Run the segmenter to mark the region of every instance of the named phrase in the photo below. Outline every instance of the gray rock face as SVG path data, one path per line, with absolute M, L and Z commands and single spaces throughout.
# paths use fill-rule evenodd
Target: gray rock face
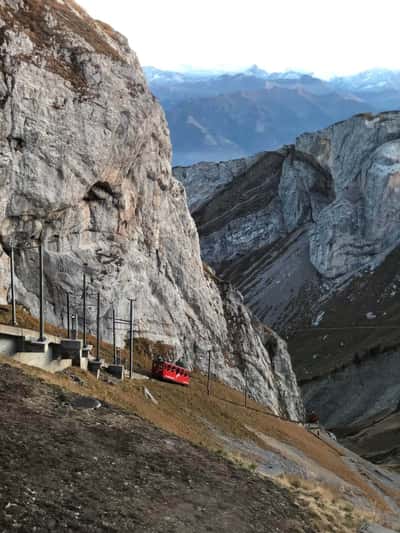
M 263 155 L 258 153 L 255 156 L 216 163 L 204 162 L 198 163 L 188 167 L 180 166 L 174 167 L 174 174 L 177 179 L 185 184 L 189 209 L 193 211 L 198 209 L 214 196 L 222 187 L 247 170 Z
M 364 425 L 368 419 L 378 420 L 397 411 L 399 403 L 400 389 L 400 366 L 398 362 L 399 352 L 387 352 L 368 359 L 359 364 L 346 366 L 343 370 L 332 373 L 329 379 L 311 381 L 303 386 L 304 399 L 308 403 L 309 407 L 323 413 L 324 423 L 330 428 L 338 428 L 355 427 Z
M 188 364 L 204 370 L 207 364 L 207 350 L 212 349 L 216 376 L 239 389 L 244 387 L 244 371 L 248 373 L 252 396 L 268 405 L 276 412 L 298 418 L 302 413 L 302 404 L 285 343 L 254 320 L 236 293 L 202 266 L 196 228 L 187 208 L 185 192 L 181 184 L 172 177 L 170 164 L 171 146 L 164 114 L 147 87 L 137 57 L 129 48 L 126 40 L 106 25 L 92 20 L 71 0 L 44 1 L 24 0 L 0 0 L 0 240 L 0 296 L 3 302 L 9 295 L 9 252 L 12 245 L 16 246 L 17 301 L 36 314 L 38 309 L 37 250 L 25 246 L 43 240 L 45 251 L 45 289 L 48 320 L 65 325 L 65 291 L 74 292 L 73 309 L 80 312 L 82 273 L 86 267 L 91 295 L 101 290 L 103 334 L 110 337 L 107 319 L 115 305 L 119 317 L 128 317 L 128 298 L 135 298 L 135 328 L 140 336 L 162 341 L 174 347 L 177 356 L 184 356 Z M 89 328 L 93 333 L 95 320 L 94 298 L 90 295 Z
M 249 161 L 249 167 L 226 184 L 222 190 L 211 187 L 213 197 L 200 207 L 197 199 L 192 210 L 200 232 L 203 257 L 220 273 L 226 275 L 239 286 L 251 306 L 255 307 L 255 298 L 260 295 L 257 279 L 270 269 L 277 256 L 291 255 L 291 244 L 296 233 L 305 233 L 301 270 L 308 269 L 311 262 L 313 274 L 304 280 L 304 285 L 317 286 L 320 293 L 322 285 L 335 289 L 364 268 L 378 265 L 400 241 L 400 214 L 397 208 L 400 197 L 400 112 L 390 112 L 377 115 L 361 115 L 337 124 L 319 132 L 303 134 L 297 140 L 296 144 L 280 151 L 263 153 L 256 162 Z M 217 168 L 210 164 L 202 167 L 203 175 L 197 168 L 177 172 L 184 185 L 189 181 L 188 194 L 195 189 L 199 192 L 216 174 Z M 264 287 L 265 310 L 257 306 L 257 312 L 261 318 L 275 324 L 281 313 L 269 313 L 270 298 Z M 289 304 L 283 293 L 282 300 L 274 299 L 274 306 L 281 310 Z M 271 260 L 258 260 L 268 252 Z M 249 275 L 254 282 L 249 286 Z

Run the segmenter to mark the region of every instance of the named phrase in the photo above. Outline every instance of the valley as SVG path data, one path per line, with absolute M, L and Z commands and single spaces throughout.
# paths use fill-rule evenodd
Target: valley
M 362 431 L 372 426 L 381 437 L 363 448 L 365 455 L 397 466 L 399 459 L 398 435 L 399 370 L 398 359 L 399 341 L 397 300 L 398 274 L 398 224 L 396 179 L 399 166 L 398 140 L 400 136 L 399 112 L 374 115 L 360 115 L 315 133 L 299 135 L 295 145 L 260 154 L 248 163 L 236 161 L 174 169 L 175 175 L 185 184 L 193 215 L 199 230 L 203 256 L 216 270 L 217 274 L 232 282 L 242 293 L 246 302 L 260 319 L 274 327 L 288 342 L 296 374 L 308 409 L 318 412 L 322 422 L 341 436 L 351 435 L 349 442 L 362 446 Z M 200 183 L 208 183 L 211 175 L 219 185 L 202 203 L 199 197 Z M 392 421 L 386 430 L 381 420 Z
M 193 74 L 182 72 L 167 72 L 151 67 L 143 68 L 150 87 L 165 109 L 173 147 L 173 162 L 175 166 L 188 165 L 203 161 L 220 161 L 247 157 L 261 151 L 278 149 L 281 145 L 294 143 L 297 136 L 305 132 L 312 132 L 359 113 L 388 111 L 398 109 L 400 104 L 400 77 L 398 71 L 372 70 L 353 76 L 323 80 L 312 75 L 298 72 L 267 72 L 255 66 L 239 72 Z

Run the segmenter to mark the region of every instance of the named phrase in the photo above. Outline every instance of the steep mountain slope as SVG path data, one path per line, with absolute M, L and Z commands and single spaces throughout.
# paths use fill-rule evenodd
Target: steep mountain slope
M 163 112 L 148 88 L 136 55 L 129 49 L 126 39 L 104 24 L 94 21 L 71 0 L 24 1 L 0 0 L 0 7 L 0 233 L 0 295 L 3 302 L 9 296 L 9 257 L 11 246 L 16 246 L 17 300 L 37 315 L 39 288 L 36 245 L 40 240 L 44 243 L 45 291 L 48 318 L 59 325 L 65 318 L 65 292 L 74 293 L 74 310 L 80 312 L 82 274 L 85 268 L 90 283 L 89 330 L 95 323 L 94 293 L 101 291 L 101 318 L 105 325 L 114 305 L 118 317 L 128 318 L 128 298 L 135 298 L 135 331 L 170 345 L 177 356 L 184 355 L 188 365 L 207 368 L 207 351 L 212 349 L 218 376 L 241 389 L 246 371 L 255 396 L 276 411 L 295 417 L 301 416 L 302 405 L 284 342 L 251 317 L 237 293 L 227 284 L 217 280 L 201 263 L 197 231 L 187 208 L 184 189 L 171 175 L 169 135 Z
M 233 465 L 219 457 L 159 429 L 129 412 L 107 405 L 95 410 L 86 410 L 79 407 L 79 396 L 24 375 L 15 369 L 1 365 L 0 390 L 0 472 L 2 480 L 0 526 L 3 531 L 21 531 L 144 532 L 186 531 L 207 532 L 228 531 L 249 532 L 248 524 L 252 522 L 252 531 L 265 531 L 265 521 L 268 520 L 268 531 L 302 531 L 320 531 L 308 510 L 301 511 L 289 491 Z
M 399 476 L 362 460 L 321 433 L 319 438 L 299 424 L 276 418 L 260 405 L 249 399 L 246 409 L 241 394 L 213 380 L 211 397 L 206 394 L 206 377 L 195 371 L 190 388 L 177 387 L 155 380 L 127 380 L 121 383 L 100 379 L 77 369 L 56 375 L 20 365 L 0 356 L 0 419 L 6 422 L 0 425 L 0 455 L 6 459 L 0 462 L 3 485 L 0 500 L 5 511 L 0 517 L 7 529 L 12 525 L 28 528 L 29 523 L 55 520 L 59 531 L 67 524 L 77 530 L 113 531 L 137 530 L 165 531 L 167 523 L 176 531 L 187 530 L 219 532 L 234 527 L 235 531 L 274 531 L 275 517 L 279 517 L 277 531 L 329 531 L 340 533 L 358 532 L 360 523 L 370 518 L 394 528 L 400 527 L 398 516 Z M 157 405 L 147 399 L 143 393 L 145 388 L 157 399 Z M 49 504 L 47 490 L 57 495 Z M 33 442 L 35 446 L 29 446 L 29 462 L 25 445 Z M 97 409 L 88 408 L 95 401 Z M 140 359 L 147 366 L 151 361 Z M 42 468 L 45 456 L 47 468 Z
M 343 433 L 357 430 L 397 411 L 400 391 L 399 338 L 395 325 L 398 315 L 395 299 L 398 285 L 397 262 L 400 239 L 399 199 L 400 151 L 400 111 L 376 115 L 361 115 L 312 134 L 301 135 L 294 145 L 275 152 L 264 153 L 246 170 L 228 182 L 203 204 L 197 203 L 193 214 L 198 225 L 204 258 L 216 268 L 217 272 L 236 284 L 255 313 L 288 337 L 296 371 L 305 395 L 306 404 L 320 413 L 323 422 Z M 203 180 L 204 167 L 195 166 L 176 173 L 188 187 L 187 192 L 190 199 L 194 182 Z M 400 458 L 398 445 L 385 445 L 383 436 L 379 445 L 375 440 L 374 456 L 384 453 Z M 392 430 L 398 435 L 399 425 Z M 193 197 L 198 200 L 197 188 Z M 346 329 L 356 326 L 363 329 Z

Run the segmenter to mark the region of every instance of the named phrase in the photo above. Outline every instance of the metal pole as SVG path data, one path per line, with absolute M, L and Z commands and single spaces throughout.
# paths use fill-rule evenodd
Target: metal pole
M 115 310 L 113 306 L 112 313 L 112 320 L 113 340 L 113 361 L 114 365 L 117 364 L 117 360 L 116 343 L 116 329 L 115 314 Z
M 72 339 L 76 340 L 77 338 L 78 340 L 78 318 L 77 314 L 72 314 L 71 318 L 72 326 Z
M 247 367 L 244 372 L 245 381 L 245 385 L 244 400 L 244 404 L 247 409 Z
M 71 337 L 70 317 L 70 296 L 69 292 L 66 293 L 67 305 L 67 338 L 70 339 Z
M 83 275 L 83 316 L 82 314 L 83 322 L 83 349 L 87 349 L 86 336 L 86 272 L 84 272 Z
M 14 252 L 14 248 L 12 245 L 11 249 L 10 260 L 11 285 L 11 289 L 12 311 L 12 324 L 13 326 L 17 326 L 16 310 L 15 293 L 15 271 Z
M 210 395 L 210 383 L 211 365 L 211 350 L 209 350 L 208 366 L 208 370 L 207 387 L 207 393 L 209 397 Z
M 97 323 L 96 344 L 96 360 L 99 361 L 100 359 L 100 292 L 98 292 L 97 297 Z
M 44 268 L 43 247 L 43 243 L 44 242 L 40 241 L 39 248 L 39 283 L 40 315 L 40 327 L 39 342 L 45 342 L 44 327 Z
M 134 348 L 133 341 L 133 299 L 130 299 L 130 323 L 129 344 L 129 377 L 133 379 L 133 371 L 134 373 L 133 364 L 133 346 Z

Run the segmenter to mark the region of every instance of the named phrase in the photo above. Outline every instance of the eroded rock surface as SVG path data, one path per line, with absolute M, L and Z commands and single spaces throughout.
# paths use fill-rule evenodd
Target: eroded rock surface
M 400 216 L 397 207 L 400 195 L 399 177 L 400 167 L 400 112 L 390 112 L 377 115 L 360 115 L 315 133 L 305 133 L 298 138 L 294 146 L 285 147 L 279 151 L 261 153 L 256 161 L 248 161 L 250 167 L 236 175 L 221 189 L 211 188 L 213 194 L 198 208 L 196 191 L 201 190 L 201 185 L 194 186 L 193 179 L 206 184 L 218 171 L 221 164 L 202 165 L 203 175 L 197 166 L 176 173 L 184 185 L 189 184 L 188 193 L 196 196 L 192 211 L 200 232 L 203 257 L 220 273 L 235 282 L 260 318 L 281 328 L 290 316 L 288 309 L 295 298 L 302 299 L 308 290 L 316 290 L 318 296 L 323 296 L 341 286 L 363 269 L 377 267 L 400 241 Z M 282 275 L 272 275 L 277 262 L 283 267 Z M 275 294 L 274 283 L 281 284 L 281 294 Z M 229 167 L 229 162 L 224 162 L 224 168 Z
M 128 318 L 128 298 L 134 298 L 135 328 L 138 335 L 173 345 L 177 356 L 183 354 L 189 365 L 206 369 L 208 349 L 212 349 L 218 377 L 239 388 L 244 386 L 244 373 L 247 369 L 253 396 L 278 412 L 297 418 L 302 414 L 302 404 L 285 344 L 254 321 L 237 294 L 202 268 L 196 227 L 187 209 L 184 187 L 171 176 L 171 144 L 163 112 L 146 85 L 137 57 L 129 48 L 126 39 L 104 24 L 94 21 L 73 1 L 0 0 L 0 231 L 1 243 L 0 266 L 0 295 L 3 301 L 9 296 L 9 257 L 11 246 L 16 246 L 17 301 L 36 314 L 38 310 L 37 250 L 25 248 L 43 239 L 45 251 L 45 289 L 48 319 L 59 324 L 65 322 L 65 291 L 74 292 L 72 308 L 80 314 L 82 275 L 85 263 L 89 282 L 89 327 L 93 332 L 95 321 L 95 293 L 101 291 L 103 335 L 109 337 L 111 309 L 115 306 L 119 317 Z M 266 347 L 272 342 L 275 351 L 269 353 Z

